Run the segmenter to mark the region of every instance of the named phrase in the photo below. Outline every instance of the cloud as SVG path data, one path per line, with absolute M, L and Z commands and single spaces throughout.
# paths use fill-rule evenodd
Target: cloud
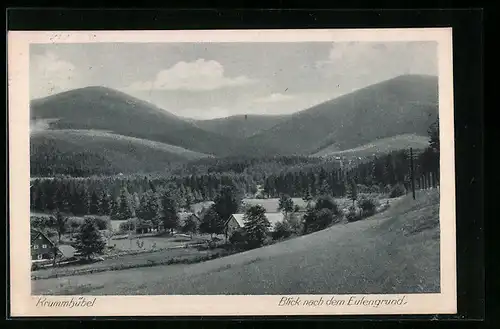
M 287 95 L 280 93 L 274 93 L 267 96 L 259 98 L 256 99 L 255 102 L 260 103 L 274 103 L 288 101 L 293 100 L 297 97 L 292 95 Z
M 131 84 L 127 89 L 136 90 L 179 90 L 202 91 L 208 91 L 222 88 L 248 85 L 257 82 L 245 76 L 229 77 L 225 76 L 224 68 L 219 62 L 212 60 L 199 59 L 193 62 L 187 62 L 181 61 L 169 68 L 158 72 L 154 80 L 150 81 L 138 81 Z
M 326 76 L 335 77 L 344 84 L 355 81 L 358 86 L 360 81 L 364 81 L 366 85 L 385 79 L 405 74 L 420 74 L 437 75 L 437 43 L 432 42 L 335 42 L 330 49 L 327 59 L 316 62 L 316 68 L 319 68 Z
M 75 67 L 72 63 L 61 59 L 56 54 L 49 52 L 39 55 L 33 55 L 30 60 L 30 92 L 31 98 L 43 97 L 70 89 L 74 87 L 76 82 L 75 79 L 76 76 Z

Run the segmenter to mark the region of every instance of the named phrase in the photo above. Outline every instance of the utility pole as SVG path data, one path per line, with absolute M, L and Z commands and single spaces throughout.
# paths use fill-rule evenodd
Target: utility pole
M 416 199 L 415 192 L 415 182 L 414 171 L 413 154 L 412 148 L 410 148 L 410 169 L 411 179 L 412 195 L 414 200 Z

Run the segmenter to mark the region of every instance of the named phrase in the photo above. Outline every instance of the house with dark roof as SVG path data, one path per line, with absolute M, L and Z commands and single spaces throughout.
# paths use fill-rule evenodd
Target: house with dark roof
M 48 236 L 41 231 L 33 229 L 31 231 L 31 259 L 35 262 L 54 259 L 54 255 L 61 260 L 65 259 L 69 259 L 75 256 L 76 250 L 72 246 L 68 245 L 61 245 L 57 246 Z
M 227 235 L 230 236 L 236 231 L 240 229 L 244 228 L 245 224 L 244 219 L 245 214 L 241 213 L 236 214 L 232 214 L 226 224 Z M 271 233 L 274 229 L 276 224 L 285 220 L 284 214 L 280 212 L 275 212 L 273 213 L 265 213 L 266 218 L 268 219 L 271 224 L 270 229 Z

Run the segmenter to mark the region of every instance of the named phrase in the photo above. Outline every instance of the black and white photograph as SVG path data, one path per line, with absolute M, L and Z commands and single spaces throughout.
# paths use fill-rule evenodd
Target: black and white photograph
M 391 295 L 382 305 L 401 305 L 409 295 L 441 294 L 443 281 L 442 265 L 441 174 L 445 171 L 440 154 L 440 110 L 439 42 L 435 40 L 376 40 L 366 40 L 285 41 L 143 42 L 37 42 L 28 45 L 29 101 L 29 175 L 29 219 L 30 276 L 32 296 L 82 296 L 88 300 L 105 296 L 234 295 L 278 295 L 279 307 L 301 302 L 297 295 Z M 362 297 L 343 301 L 352 305 L 374 306 Z

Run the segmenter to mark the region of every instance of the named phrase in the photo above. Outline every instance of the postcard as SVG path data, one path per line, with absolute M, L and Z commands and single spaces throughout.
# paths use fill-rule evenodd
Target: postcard
M 452 28 L 397 29 L 218 30 L 164 31 L 12 31 L 8 33 L 9 120 L 10 296 L 12 316 L 220 316 L 453 314 L 457 312 L 456 271 Z

